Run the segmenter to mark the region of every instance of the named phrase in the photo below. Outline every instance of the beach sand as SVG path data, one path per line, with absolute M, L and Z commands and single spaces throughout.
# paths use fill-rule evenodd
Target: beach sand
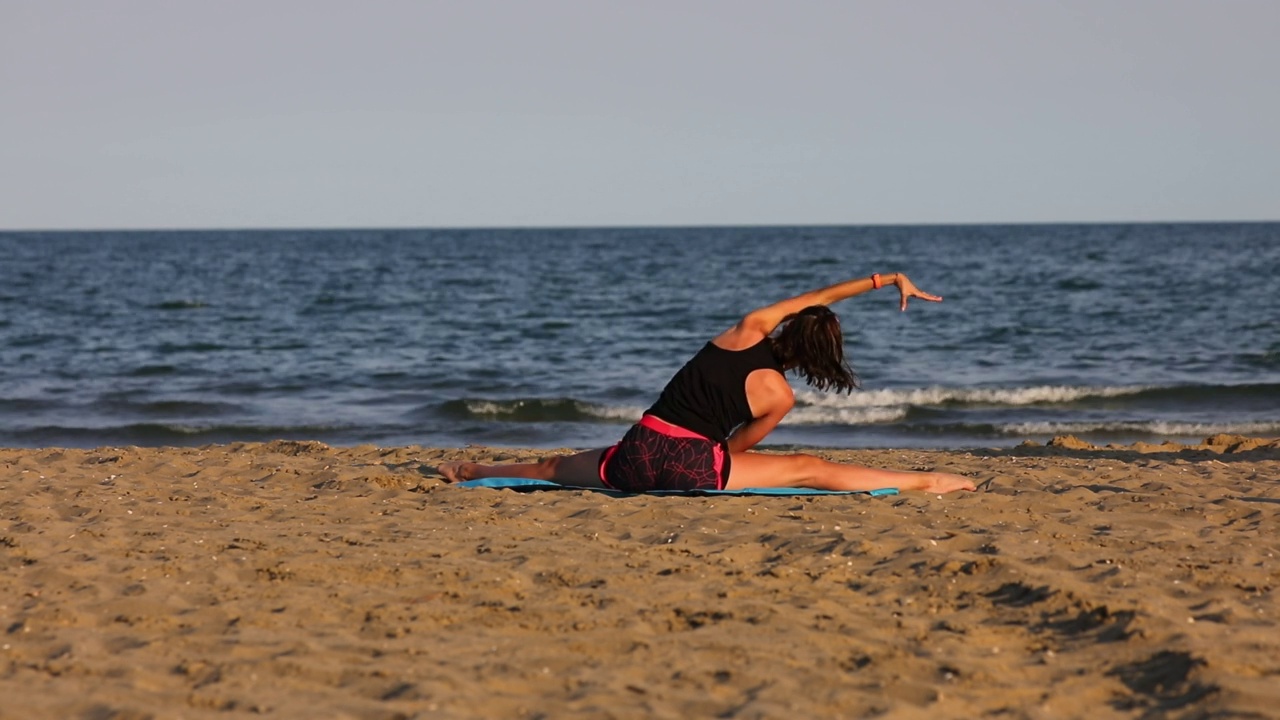
M 434 467 L 444 460 L 530 460 L 545 450 L 342 447 L 291 441 L 184 449 L 0 450 L 0 718 L 192 718 L 244 716 L 350 718 L 784 718 L 885 716 L 908 718 L 1280 717 L 1280 442 L 1218 437 L 1212 445 L 1095 448 L 1066 437 L 1051 445 L 984 451 L 815 451 L 826 457 L 901 469 L 949 469 L 987 482 L 976 493 L 872 497 L 611 497 L 580 491 L 522 493 L 442 485 Z

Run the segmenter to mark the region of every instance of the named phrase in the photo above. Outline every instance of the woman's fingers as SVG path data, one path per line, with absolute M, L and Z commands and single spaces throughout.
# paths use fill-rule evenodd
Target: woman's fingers
M 900 300 L 900 310 L 904 312 L 907 308 L 909 297 L 916 297 L 933 302 L 942 302 L 942 297 L 923 292 L 916 288 L 912 288 L 909 292 L 902 292 Z

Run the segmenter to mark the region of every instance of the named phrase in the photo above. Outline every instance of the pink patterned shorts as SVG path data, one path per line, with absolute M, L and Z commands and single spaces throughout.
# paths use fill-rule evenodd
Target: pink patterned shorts
M 608 487 L 628 492 L 642 492 L 657 490 L 723 489 L 728 479 L 729 458 L 723 444 L 646 414 L 626 434 L 620 442 L 603 453 L 599 469 L 601 481 Z

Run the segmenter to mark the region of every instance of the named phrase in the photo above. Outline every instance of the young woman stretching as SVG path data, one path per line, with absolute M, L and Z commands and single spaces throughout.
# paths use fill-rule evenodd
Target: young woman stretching
M 714 338 L 674 375 L 656 402 L 615 447 L 549 458 L 537 463 L 490 465 L 462 462 L 445 463 L 437 469 L 449 482 L 488 477 L 521 477 L 547 480 L 568 486 L 607 488 L 637 492 L 660 489 L 734 489 L 772 487 L 804 487 L 829 490 L 868 490 L 886 488 L 942 493 L 975 488 L 968 478 L 948 473 L 884 470 L 833 462 L 805 454 L 770 454 L 748 452 L 773 430 L 794 405 L 794 395 L 783 374 L 792 370 L 816 389 L 851 392 L 858 382 L 845 358 L 839 318 L 826 306 L 889 284 L 897 287 L 903 312 L 910 297 L 939 303 L 943 298 L 919 291 L 903 273 L 849 280 L 750 312 L 735 325 Z

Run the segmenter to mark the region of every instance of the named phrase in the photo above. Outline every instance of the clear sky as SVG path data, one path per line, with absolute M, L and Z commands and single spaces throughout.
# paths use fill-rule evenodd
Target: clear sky
M 0 229 L 536 226 L 1280 220 L 1280 3 L 1273 0 L 887 0 L 882 2 L 793 0 L 456 0 L 217 0 L 0 0 Z

